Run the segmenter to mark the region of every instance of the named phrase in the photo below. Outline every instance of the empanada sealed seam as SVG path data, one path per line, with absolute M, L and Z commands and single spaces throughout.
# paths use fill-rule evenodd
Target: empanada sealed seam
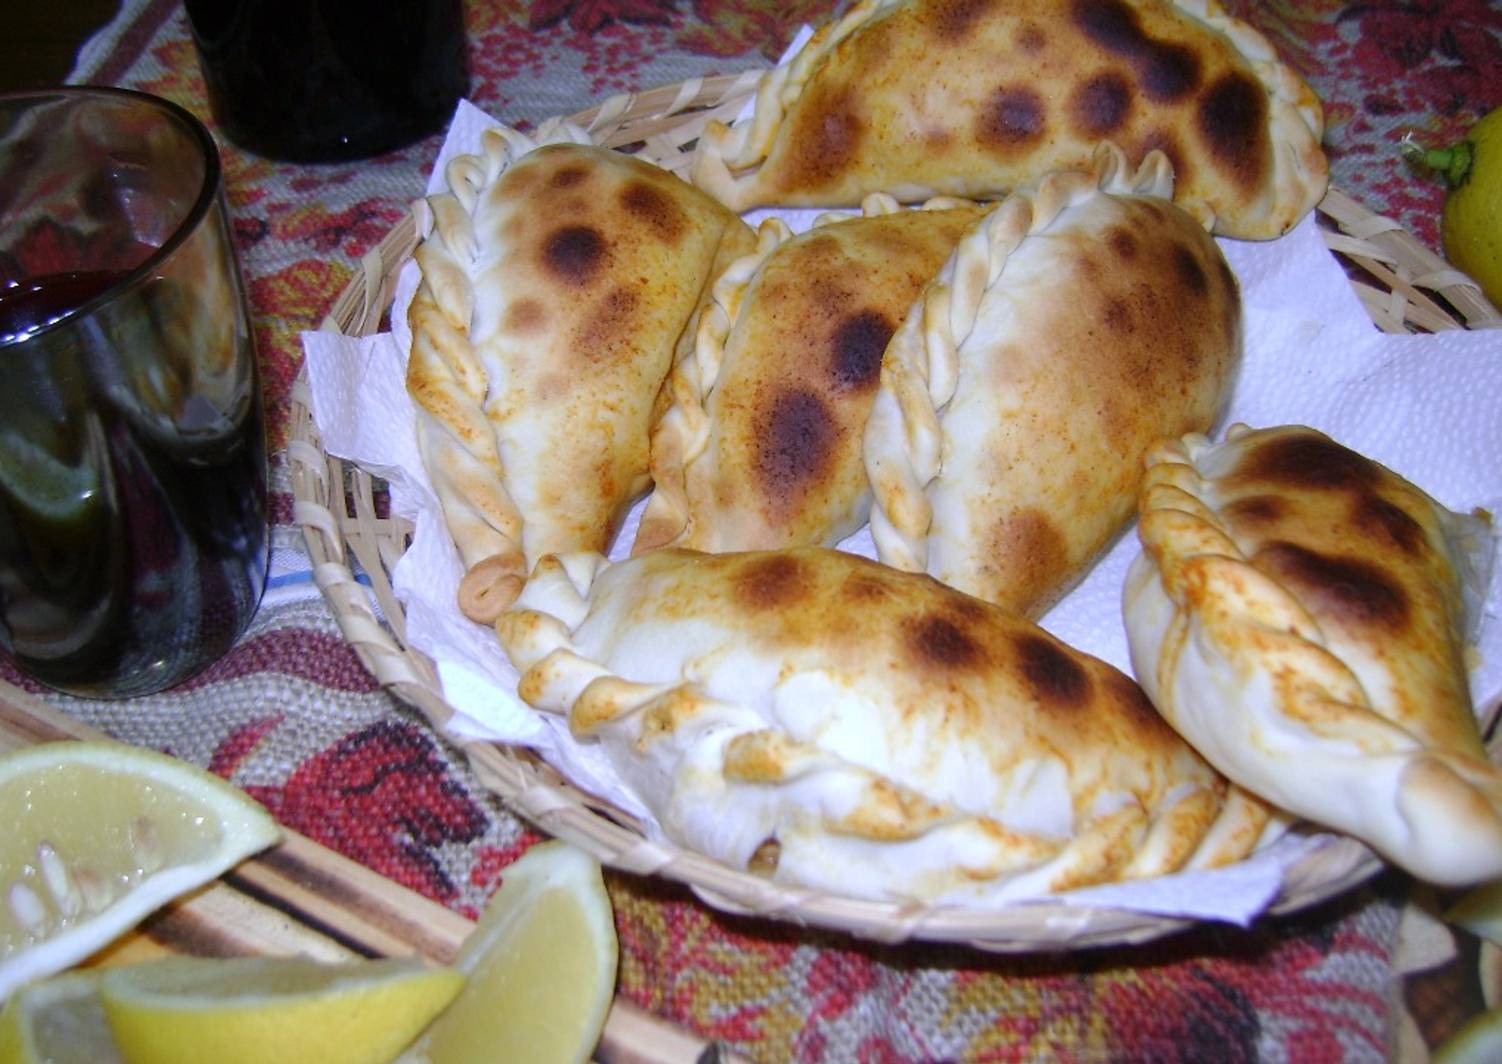
M 1139 533 L 1144 548 L 1128 573 L 1122 606 L 1134 670 L 1164 717 L 1229 777 L 1291 812 L 1355 836 L 1417 876 L 1445 886 L 1472 883 L 1502 875 L 1502 772 L 1486 760 L 1471 703 L 1465 667 L 1463 595 L 1445 527 L 1455 516 L 1392 472 L 1301 425 L 1260 430 L 1235 425 L 1219 446 L 1196 434 L 1156 449 L 1142 493 Z
M 633 553 L 669 545 L 716 551 L 834 543 L 865 523 L 869 502 L 860 456 L 860 440 L 885 345 L 914 296 L 952 249 L 954 239 L 984 208 L 968 201 L 940 197 L 916 209 L 902 209 L 890 196 L 872 195 L 857 214 L 829 212 L 796 237 L 777 217 L 762 222 L 757 252 L 733 262 L 716 282 L 693 331 L 693 346 L 680 346 L 652 436 L 653 491 L 644 510 Z
M 1112 139 L 1137 160 L 1156 147 L 1169 154 L 1179 172 L 1180 203 L 1224 235 L 1263 240 L 1289 230 L 1323 196 L 1329 169 L 1320 144 L 1324 121 L 1319 100 L 1260 33 L 1210 0 L 972 0 L 863 0 L 838 19 L 825 24 L 794 54 L 762 77 L 751 114 L 730 125 L 711 121 L 701 137 L 691 167 L 692 179 L 738 211 L 761 205 L 849 206 L 870 191 L 886 191 L 905 201 L 947 194 L 984 198 L 1002 195 L 1052 170 L 1084 166 L 1097 143 Z
M 455 157 L 445 170 L 450 190 L 429 199 L 430 223 L 414 256 L 422 276 L 408 313 L 413 339 L 406 384 L 418 408 L 419 448 L 465 569 L 459 592 L 460 607 L 469 618 L 487 623 L 515 596 L 535 559 L 554 550 L 607 549 L 629 506 L 648 488 L 648 433 L 677 342 L 705 291 L 720 248 L 747 226 L 710 197 L 658 166 L 590 144 L 586 133 L 565 123 L 556 125 L 545 144 L 503 127 L 483 133 L 481 153 Z
M 795 887 L 879 900 L 981 904 L 1237 861 L 1281 832 L 1284 819 L 1216 774 L 1158 718 L 1132 680 L 1103 663 L 1072 651 L 1027 622 L 921 577 L 833 549 L 804 548 L 714 555 L 665 548 L 611 564 L 596 555 L 548 556 L 495 629 L 521 679 L 517 691 L 535 709 L 566 715 L 576 739 L 602 748 L 633 796 L 651 811 L 648 834 Z
M 889 342 L 863 445 L 873 497 L 870 531 L 880 560 L 904 570 L 925 572 L 962 590 L 1035 617 L 1063 596 L 1126 525 L 1134 510 L 1144 452 L 1164 434 L 1208 428 L 1218 414 L 1240 363 L 1240 297 L 1235 277 L 1212 239 L 1167 199 L 1172 179 L 1166 156 L 1154 152 L 1133 172 L 1117 147 L 1099 147 L 1092 172 L 1057 171 L 1003 201 L 965 236 Z

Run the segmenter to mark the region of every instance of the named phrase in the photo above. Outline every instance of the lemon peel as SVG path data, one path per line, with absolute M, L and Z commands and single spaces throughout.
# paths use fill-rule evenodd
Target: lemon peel
M 418 957 L 369 959 L 334 965 L 300 957 L 174 958 L 106 970 L 99 992 L 116 1043 L 127 1064 L 267 1064 L 303 1060 L 332 1064 L 385 1064 L 398 1054 L 461 990 L 465 977 L 450 967 L 430 967 Z
M 0 1015 L 0 1064 L 122 1064 L 111 1035 L 98 992 L 101 970 L 84 970 L 29 984 L 11 996 Z
M 585 1061 L 598 1043 L 613 997 L 619 951 L 612 909 L 597 860 L 562 841 L 538 844 L 504 870 L 501 887 L 466 940 L 454 964 L 469 980 L 464 991 L 400 1060 L 405 1064 L 455 1064 L 509 1060 L 551 1064 Z
M 1449 185 L 1441 216 L 1441 238 L 1447 260 L 1476 281 L 1492 304 L 1502 305 L 1502 107 L 1495 108 L 1477 121 L 1461 141 L 1447 148 L 1426 150 L 1408 141 L 1400 149 L 1405 157 L 1439 172 Z

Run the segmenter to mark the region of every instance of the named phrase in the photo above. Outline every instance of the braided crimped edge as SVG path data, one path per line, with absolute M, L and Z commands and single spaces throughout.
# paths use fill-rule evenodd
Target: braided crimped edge
M 1276 150 L 1268 231 L 1246 235 L 1273 236 L 1292 228 L 1325 194 L 1329 165 L 1321 147 L 1324 124 L 1322 104 L 1311 88 L 1281 60 L 1270 41 L 1253 26 L 1229 14 L 1216 0 L 1168 0 L 1175 10 L 1228 40 L 1266 91 Z M 822 24 L 797 52 L 764 73 L 757 87 L 752 112 L 727 124 L 717 118 L 705 124 L 689 170 L 691 181 L 735 207 L 742 204 L 744 192 L 754 188 L 759 169 L 769 156 L 784 119 L 828 57 L 844 40 L 909 0 L 859 0 L 842 18 Z M 1216 216 L 1209 205 L 1197 202 L 1180 205 L 1215 229 Z
M 1194 920 L 1049 901 L 988 911 L 866 902 L 770 882 L 681 849 L 647 840 L 630 815 L 576 788 L 528 750 L 455 737 L 480 782 L 541 831 L 570 840 L 613 869 L 682 883 L 716 910 L 832 930 L 875 942 L 938 941 L 1012 954 L 1145 943 L 1190 927 Z M 407 642 L 403 609 L 391 590 L 389 574 L 403 554 L 413 528 L 403 519 L 380 516 L 381 481 L 355 464 L 326 454 L 314 416 L 306 368 L 292 386 L 288 454 L 294 498 L 293 521 L 302 531 L 316 582 L 354 653 L 380 684 L 446 735 L 453 708 L 445 699 L 432 662 Z M 1322 239 L 1339 261 L 1362 270 L 1351 285 L 1378 328 L 1390 333 L 1502 327 L 1502 317 L 1473 280 L 1454 268 L 1390 218 L 1375 214 L 1333 186 L 1318 206 Z M 614 96 L 568 117 L 602 146 L 640 145 L 640 154 L 681 175 L 688 171 L 695 139 L 710 119 L 738 114 L 761 82 L 762 71 L 751 70 Z M 355 337 L 379 330 L 401 270 L 418 241 L 415 211 L 407 213 L 360 261 L 354 275 L 333 300 L 321 328 Z M 1383 867 L 1368 847 L 1344 836 L 1330 838 L 1287 871 L 1269 910 L 1273 915 L 1298 911 L 1350 890 Z
M 1246 22 L 1229 14 L 1217 0 L 1170 0 L 1175 8 L 1227 38 L 1267 92 L 1275 155 L 1272 184 L 1273 202 L 1269 209 L 1270 224 L 1267 231 L 1246 235 L 1273 237 L 1291 230 L 1324 196 L 1328 183 L 1328 162 L 1321 145 L 1324 128 L 1323 106 L 1311 87 L 1283 61 L 1265 35 Z M 1199 217 L 1211 212 L 1209 206 L 1191 210 Z M 1234 235 L 1213 222 L 1208 226 L 1214 231 Z
M 536 709 L 566 717 L 575 739 L 603 739 L 631 751 L 631 761 L 649 776 L 657 803 L 658 831 L 683 833 L 689 846 L 707 796 L 681 793 L 676 767 L 692 765 L 691 782 L 717 761 L 725 787 L 748 784 L 758 795 L 764 822 L 729 837 L 717 831 L 701 851 L 746 871 L 754 853 L 769 837 L 785 843 L 798 836 L 862 839 L 873 845 L 905 845 L 937 831 L 977 829 L 981 839 L 1007 838 L 1007 845 L 982 844 L 969 880 L 987 904 L 1034 897 L 1063 887 L 1118 883 L 1231 864 L 1282 835 L 1288 823 L 1264 803 L 1224 780 L 1185 748 L 1196 768 L 1155 796 L 1141 793 L 1142 777 L 1112 778 L 1109 803 L 1073 824 L 1073 832 L 1062 838 L 1007 825 L 988 810 L 964 809 L 832 751 L 817 740 L 796 740 L 767 706 L 707 697 L 701 676 L 645 682 L 629 678 L 582 650 L 574 636 L 592 618 L 597 580 L 616 565 L 644 565 L 641 559 L 613 563 L 593 551 L 541 558 L 516 603 L 495 622 L 500 644 L 521 672 L 517 694 Z M 830 782 L 818 801 L 808 801 L 809 786 L 822 777 Z M 870 897 L 895 887 L 869 881 L 860 895 Z M 766 785 L 791 783 L 801 799 Z M 994 869 L 994 879 L 981 879 L 981 867 Z M 777 686 L 791 678 L 784 664 Z M 795 881 L 808 873 L 796 869 L 788 874 Z
M 795 235 L 781 219 L 774 217 L 763 220 L 757 229 L 757 250 L 732 262 L 712 284 L 712 296 L 694 325 L 694 342 L 679 356 L 667 379 L 671 401 L 652 431 L 652 471 L 654 486 L 643 511 L 633 553 L 676 544 L 692 533 L 694 517 L 688 486 L 707 456 L 713 432 L 708 406 L 716 388 L 727 345 L 746 308 L 746 296 L 767 261 Z M 859 211 L 832 211 L 818 214 L 809 229 L 816 229 L 840 221 L 889 215 L 908 209 L 886 194 L 876 193 L 864 198 Z M 936 197 L 912 209 L 938 210 L 972 202 L 952 197 Z
M 1444 883 L 1458 872 L 1406 842 L 1440 825 L 1409 821 L 1415 814 L 1464 813 L 1474 834 L 1475 879 L 1502 871 L 1502 853 L 1486 853 L 1483 836 L 1502 846 L 1502 770 L 1464 753 L 1434 748 L 1374 708 L 1372 694 L 1346 661 L 1330 648 L 1323 628 L 1288 587 L 1260 569 L 1242 550 L 1214 502 L 1214 489 L 1200 459 L 1257 432 L 1240 423 L 1230 426 L 1220 446 L 1198 433 L 1160 443 L 1150 451 L 1140 500 L 1138 533 L 1143 550 L 1126 582 L 1124 609 L 1136 673 L 1162 715 L 1220 770 L 1294 812 L 1356 835 L 1427 880 Z M 1220 684 L 1201 690 L 1191 704 L 1181 703 L 1179 682 L 1185 660 L 1212 656 L 1222 676 L 1256 692 L 1263 678 L 1276 705 L 1263 719 L 1244 706 L 1225 713 L 1215 696 Z M 1285 743 L 1313 746 L 1318 781 L 1298 771 L 1263 772 L 1250 766 Z
M 474 302 L 474 271 L 485 250 L 478 246 L 473 220 L 487 189 L 526 155 L 545 144 L 594 144 L 588 133 L 572 123 L 551 122 L 534 137 L 501 125 L 482 134 L 482 154 L 455 155 L 445 167 L 446 192 L 429 196 L 418 218 L 419 244 L 413 253 L 421 276 L 407 313 L 413 342 L 407 387 L 418 409 L 418 448 L 466 570 L 459 586 L 459 607 L 472 621 L 492 622 L 520 588 L 527 569 L 522 543 L 524 519 L 507 490 L 507 473 L 485 407 L 491 381 L 470 337 Z M 420 368 L 424 384 L 413 384 Z
M 642 513 L 633 553 L 672 544 L 688 532 L 691 518 L 686 481 L 708 448 L 712 430 L 706 404 L 718 378 L 726 340 L 737 319 L 746 289 L 770 254 L 793 236 L 781 219 L 768 218 L 758 226 L 756 250 L 733 261 L 712 284 L 710 300 L 705 303 L 694 327 L 694 340 L 675 362 L 665 383 L 672 401 L 651 430 L 651 471 L 654 485 Z
M 859 0 L 839 19 L 822 24 L 794 54 L 764 73 L 756 86 L 754 110 L 748 117 L 728 124 L 712 119 L 701 133 L 690 172 L 693 181 L 715 194 L 733 194 L 734 189 L 745 183 L 743 179 L 702 169 L 712 160 L 731 171 L 743 171 L 761 164 L 767 157 L 786 114 L 826 58 L 838 44 L 881 15 L 908 0 Z
M 880 561 L 897 568 L 920 573 L 927 567 L 927 538 L 933 517 L 926 490 L 941 471 L 944 412 L 954 394 L 960 370 L 960 351 L 977 323 L 985 294 L 1001 280 L 1010 257 L 1024 241 L 1046 232 L 1066 210 L 1099 195 L 1151 195 L 1168 200 L 1172 191 L 1171 165 L 1161 152 L 1151 152 L 1133 172 L 1120 149 L 1106 142 L 1097 149 L 1092 171 L 1057 171 L 1044 176 L 1036 186 L 1011 194 L 971 229 L 914 305 L 889 343 L 863 441 L 866 468 L 873 492 L 870 529 Z

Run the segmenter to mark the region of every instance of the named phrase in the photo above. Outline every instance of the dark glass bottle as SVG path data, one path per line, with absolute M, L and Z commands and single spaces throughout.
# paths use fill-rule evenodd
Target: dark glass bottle
M 443 127 L 470 82 L 462 0 L 198 0 L 185 0 L 214 118 L 226 136 L 241 147 L 268 158 L 304 162 L 334 162 L 368 157 L 409 144 Z

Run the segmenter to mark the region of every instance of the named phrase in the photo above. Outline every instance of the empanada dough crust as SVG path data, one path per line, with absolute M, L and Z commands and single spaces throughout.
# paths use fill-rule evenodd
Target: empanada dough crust
M 653 831 L 740 869 L 758 864 L 778 880 L 855 897 L 926 901 L 987 901 L 1236 861 L 1282 825 L 1265 804 L 1227 784 L 1153 712 L 1138 686 L 1120 671 L 1070 648 L 1023 619 L 920 576 L 833 549 L 798 549 L 718 554 L 662 548 L 613 564 L 591 554 L 544 558 L 515 605 L 496 622 L 500 641 L 520 673 L 519 695 L 537 709 L 567 715 L 575 737 L 601 744 L 617 771 L 657 819 Z
M 571 140 L 540 145 L 504 127 L 484 134 L 482 154 L 459 156 L 448 165 L 449 192 L 429 198 L 430 228 L 415 254 L 423 277 L 407 313 L 413 338 L 406 385 L 418 408 L 419 449 L 466 570 L 459 605 L 470 618 L 488 623 L 510 601 L 539 556 L 559 550 L 607 550 L 628 508 L 648 487 L 649 426 L 677 343 L 722 255 L 739 254 L 751 246 L 750 228 L 710 198 L 664 169 L 588 143 L 587 134 L 564 127 Z
M 1295 814 L 1354 835 L 1392 861 L 1430 882 L 1457 886 L 1502 876 L 1502 773 L 1486 760 L 1472 706 L 1465 664 L 1464 587 L 1474 546 L 1489 547 L 1489 532 L 1479 518 L 1453 514 L 1402 477 L 1304 425 L 1261 429 L 1233 426 L 1221 445 L 1195 434 L 1156 448 L 1142 493 L 1139 533 L 1144 549 L 1129 571 L 1123 607 L 1134 670 L 1165 718 L 1227 775 Z
M 719 280 L 698 327 L 695 345 L 678 358 L 664 392 L 672 398 L 653 430 L 653 488 L 642 517 L 633 551 L 670 545 L 712 551 L 834 544 L 865 524 L 871 503 L 860 444 L 888 341 L 913 301 L 984 207 L 955 200 L 934 200 L 923 210 L 904 210 L 888 197 L 871 196 L 859 216 L 831 216 L 796 237 L 778 220 L 763 221 L 759 252 L 733 264 Z
M 1165 197 L 1171 185 L 1165 158 L 1156 153 L 1130 174 L 1119 151 L 1103 146 L 1093 171 L 1048 174 L 1037 187 L 1012 194 L 965 235 L 888 346 L 865 436 L 866 469 L 874 492 L 870 531 L 881 560 L 898 568 L 927 572 L 946 584 L 1035 618 L 1066 593 L 1128 523 L 1135 508 L 1146 452 L 1160 438 L 1211 427 L 1240 363 L 1241 321 L 1238 284 L 1212 238 Z
M 1155 149 L 1165 151 L 1174 166 L 1179 203 L 1222 235 L 1265 239 L 1286 232 L 1320 200 L 1328 180 L 1321 105 L 1307 85 L 1279 60 L 1269 41 L 1211 0 L 862 0 L 761 79 L 753 114 L 729 126 L 712 121 L 700 139 L 691 178 L 736 210 L 765 205 L 851 206 L 869 192 L 886 192 L 908 202 L 943 194 L 981 198 L 1006 194 L 1051 170 L 1084 167 L 1101 141 L 1117 143 L 1135 164 Z

